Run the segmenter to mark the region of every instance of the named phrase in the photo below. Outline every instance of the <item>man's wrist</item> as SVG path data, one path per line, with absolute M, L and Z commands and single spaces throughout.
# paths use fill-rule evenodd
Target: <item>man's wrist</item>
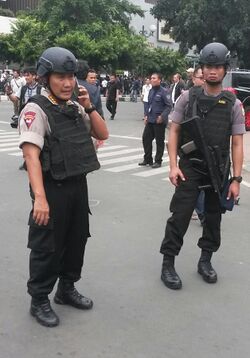
M 230 181 L 231 179 L 231 182 L 235 182 L 240 183 L 242 182 L 242 176 L 235 176 L 231 177 Z
M 91 103 L 89 107 L 85 107 L 85 111 L 88 115 L 89 114 L 96 110 L 96 107 L 92 104 Z

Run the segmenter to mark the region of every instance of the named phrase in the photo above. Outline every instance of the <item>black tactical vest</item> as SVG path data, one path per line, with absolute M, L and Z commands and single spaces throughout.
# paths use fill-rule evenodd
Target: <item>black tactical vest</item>
M 40 160 L 42 164 L 42 168 L 44 172 L 49 172 L 55 180 L 62 180 L 71 177 L 89 173 L 100 168 L 100 165 L 98 161 L 91 137 L 84 122 L 81 114 L 79 113 L 77 105 L 69 105 L 61 106 L 53 104 L 44 95 L 37 95 L 30 98 L 29 102 L 33 102 L 39 105 L 46 114 L 47 115 L 51 133 L 45 137 L 44 146 L 41 152 Z
M 207 145 L 211 147 L 218 146 L 223 157 L 227 157 L 229 154 L 232 123 L 232 109 L 236 99 L 235 95 L 228 91 L 222 91 L 220 95 L 213 97 L 205 95 L 203 89 L 200 87 L 194 87 L 189 90 L 189 102 L 185 117 L 185 120 L 192 118 L 194 115 L 198 115 L 200 118 Z M 190 133 L 182 129 L 181 138 L 181 144 L 184 144 L 194 139 L 190 137 Z

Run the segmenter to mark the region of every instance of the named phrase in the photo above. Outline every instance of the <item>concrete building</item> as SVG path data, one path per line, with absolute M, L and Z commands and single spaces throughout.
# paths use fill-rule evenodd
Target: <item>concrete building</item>
M 11 28 L 12 24 L 14 24 L 16 20 L 16 18 L 7 17 L 3 16 L 0 16 L 0 34 L 9 34 L 11 32 Z
M 167 47 L 171 49 L 178 50 L 178 44 L 174 40 L 170 38 L 170 36 L 162 32 L 165 23 L 156 19 L 150 14 L 150 10 L 156 2 L 156 0 L 133 0 L 133 4 L 140 6 L 143 11 L 144 9 L 144 18 L 138 17 L 140 16 L 135 16 L 132 18 L 131 25 L 135 30 L 136 33 L 144 34 L 148 41 L 150 46 L 155 47 Z M 150 31 L 153 25 L 155 29 L 154 33 L 150 36 Z
M 32 10 L 37 8 L 39 1 L 40 0 L 0 0 L 0 7 L 4 8 L 5 9 L 10 9 L 15 15 L 18 11 L 23 10 Z

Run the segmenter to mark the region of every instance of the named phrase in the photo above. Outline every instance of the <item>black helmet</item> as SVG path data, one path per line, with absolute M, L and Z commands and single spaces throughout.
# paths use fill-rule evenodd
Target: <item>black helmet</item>
M 216 42 L 214 42 L 207 45 L 201 50 L 200 54 L 199 63 L 202 65 L 224 65 L 228 66 L 230 63 L 230 52 L 224 44 Z
M 73 53 L 68 50 L 64 48 L 58 47 L 52 47 L 45 50 L 42 54 L 38 61 L 37 68 L 37 75 L 42 77 L 54 72 L 61 73 L 75 73 L 77 70 L 77 61 Z

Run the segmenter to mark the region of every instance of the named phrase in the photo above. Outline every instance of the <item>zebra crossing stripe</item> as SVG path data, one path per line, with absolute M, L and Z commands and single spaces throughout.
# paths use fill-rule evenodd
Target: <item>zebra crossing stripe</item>
M 170 167 L 168 166 L 164 166 L 162 167 L 154 169 L 150 168 L 149 169 L 149 170 L 138 173 L 133 173 L 132 175 L 140 177 L 144 177 L 144 178 L 160 174 L 165 174 L 169 171 Z
M 110 153 L 106 153 L 98 154 L 98 158 L 102 158 L 115 156 L 120 155 L 132 153 L 144 150 L 141 148 L 131 148 L 129 149 L 124 149 L 119 151 L 115 151 Z
M 125 162 L 130 162 L 128 161 L 133 160 L 141 158 L 141 154 L 137 154 L 137 155 L 122 157 L 110 159 L 104 160 L 100 160 L 100 164 L 103 166 L 113 164 Z
M 11 147 L 9 148 L 0 148 L 0 152 L 15 151 L 17 151 L 18 147 L 16 146 L 12 148 Z
M 0 139 L 0 143 L 14 142 L 18 143 L 18 139 L 16 138 L 9 138 L 7 139 Z
M 123 145 L 116 145 L 112 146 L 106 146 L 99 148 L 98 149 L 98 153 L 101 152 L 108 151 L 112 150 L 117 149 L 127 148 L 127 146 Z
M 0 133 L 0 137 L 2 134 L 9 135 L 14 135 L 19 136 L 19 133 L 16 131 L 4 131 Z
M 138 163 L 136 162 L 137 163 L 133 163 L 125 165 L 115 167 L 111 168 L 104 169 L 105 171 L 114 172 L 112 173 L 117 173 L 126 171 L 138 168 L 139 169 Z
M 19 137 L 19 135 L 0 135 L 0 140 L 3 139 L 14 138 L 18 139 Z
M 0 148 L 5 147 L 13 147 L 17 148 L 18 146 L 19 145 L 15 142 L 13 143 L 0 143 Z
M 21 156 L 19 157 L 23 156 L 23 152 L 20 150 L 19 152 L 15 153 L 9 153 L 9 155 L 14 156 L 19 156 L 17 157 Z

